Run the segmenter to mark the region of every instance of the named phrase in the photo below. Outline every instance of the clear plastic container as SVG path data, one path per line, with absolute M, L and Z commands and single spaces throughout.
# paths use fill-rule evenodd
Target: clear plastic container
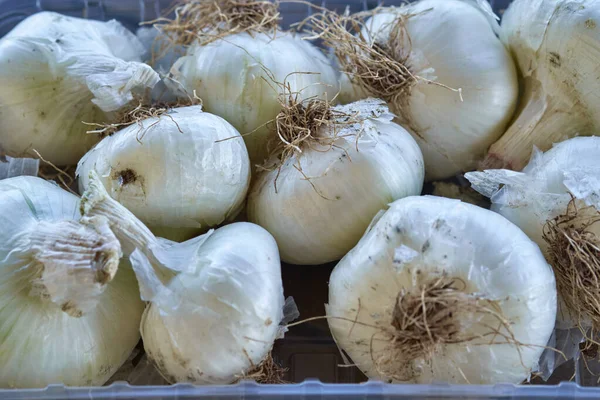
M 370 381 L 355 367 L 341 367 L 343 360 L 330 334 L 326 320 L 321 320 L 299 325 L 287 333 L 285 338 L 276 342 L 273 354 L 276 361 L 288 370 L 284 380 L 297 383 L 281 385 L 258 385 L 254 381 L 225 386 L 195 386 L 188 384 L 149 386 L 144 384 L 160 382 L 160 377 L 140 352 L 129 359 L 133 372 L 115 376 L 109 386 L 98 388 L 67 388 L 61 385 L 53 385 L 43 389 L 21 390 L 0 390 L 0 399 L 149 399 L 187 399 L 203 397 L 218 398 L 240 397 L 252 399 L 283 397 L 309 399 L 323 398 L 348 400 L 370 398 L 443 399 L 514 399 L 519 398 L 552 399 L 561 398 L 600 399 L 600 389 L 584 387 L 597 385 L 597 377 L 579 360 L 579 368 L 575 368 L 572 361 L 560 366 L 546 384 L 531 384 L 519 385 L 503 384 L 491 386 L 434 384 L 430 385 L 394 385 Z M 161 11 L 172 5 L 173 0 L 0 0 L 0 36 L 4 35 L 27 16 L 42 10 L 54 11 L 73 16 L 103 20 L 117 19 L 133 31 L 139 22 L 155 19 L 161 15 Z M 286 296 L 293 296 L 303 319 L 325 314 L 324 305 L 327 301 L 329 277 L 335 262 L 324 266 L 300 268 L 283 264 L 282 269 Z M 316 4 L 340 11 L 348 7 L 353 12 L 372 8 L 380 4 L 379 0 L 312 0 Z M 298 3 L 281 3 L 284 27 L 303 19 L 312 11 L 309 5 Z M 489 0 L 497 13 L 501 15 L 511 0 Z M 398 5 L 406 0 L 388 0 L 385 5 Z M 129 383 L 118 381 L 129 378 Z

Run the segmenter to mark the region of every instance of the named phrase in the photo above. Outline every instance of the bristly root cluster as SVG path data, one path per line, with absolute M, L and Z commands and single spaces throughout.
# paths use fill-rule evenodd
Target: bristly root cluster
M 548 246 L 548 253 L 549 261 L 555 273 L 558 290 L 567 308 L 575 312 L 580 326 L 583 330 L 584 321 L 591 322 L 595 330 L 600 329 L 600 238 L 589 229 L 600 221 L 600 213 L 594 207 L 586 207 L 578 208 L 575 199 L 572 199 L 565 213 L 547 222 L 544 228 L 543 237 Z
M 341 15 L 331 11 L 325 10 L 309 17 L 298 25 L 297 29 L 306 29 L 310 34 L 312 39 L 321 39 L 325 45 L 333 50 L 341 69 L 355 86 L 359 87 L 370 96 L 385 100 L 399 117 L 408 118 L 402 115 L 403 108 L 407 105 L 413 88 L 419 82 L 436 85 L 458 93 L 462 101 L 462 91 L 422 77 L 412 70 L 411 61 L 412 43 L 407 28 L 407 21 L 430 11 L 429 9 L 418 13 L 412 13 L 402 8 L 395 9 L 395 18 L 377 31 L 368 23 L 368 19 L 387 9 L 378 7 L 373 10 L 350 15 L 346 14 Z
M 416 373 L 412 368 L 412 361 L 421 358 L 429 361 L 442 345 L 463 343 L 471 345 L 518 344 L 511 331 L 509 322 L 503 315 L 497 301 L 492 300 L 473 294 L 465 293 L 465 283 L 459 279 L 443 276 L 431 279 L 409 290 L 403 290 L 399 293 L 393 310 L 391 324 L 394 330 L 390 335 L 390 343 L 383 355 L 377 358 L 372 352 L 373 360 L 379 373 L 394 380 L 405 381 L 412 379 Z
M 238 381 L 245 380 L 254 380 L 258 383 L 263 384 L 282 384 L 291 383 L 283 379 L 288 369 L 282 367 L 275 362 L 270 352 L 265 359 L 259 365 L 253 365 L 249 371 L 238 378 Z
M 302 170 L 300 156 L 304 150 L 309 149 L 321 152 L 326 152 L 334 148 L 344 149 L 336 144 L 340 138 L 351 135 L 341 133 L 349 125 L 360 124 L 369 116 L 362 116 L 358 113 L 352 114 L 345 113 L 333 106 L 334 99 L 330 100 L 313 97 L 302 99 L 301 91 L 293 91 L 290 84 L 285 81 L 283 83 L 273 81 L 275 85 L 279 87 L 280 94 L 278 99 L 281 109 L 277 116 L 268 124 L 272 126 L 274 134 L 268 144 L 270 157 L 261 165 L 257 166 L 259 170 L 271 171 L 278 170 L 278 177 L 281 168 L 286 161 L 296 156 L 294 167 L 310 182 L 311 177 L 306 176 Z M 357 142 L 361 132 L 356 132 L 352 136 Z M 274 183 L 277 192 L 277 177 Z M 314 189 L 322 196 L 314 185 Z
M 190 45 L 194 42 L 204 45 L 230 35 L 245 32 L 251 34 L 276 32 L 280 18 L 278 1 L 260 0 L 186 0 L 178 2 L 171 11 L 175 15 L 174 19 L 162 18 L 149 22 L 162 32 L 174 45 Z
M 86 132 L 89 134 L 97 134 L 103 137 L 112 135 L 118 131 L 128 126 L 135 124 L 139 125 L 139 130 L 137 134 L 137 140 L 141 142 L 146 132 L 151 128 L 157 124 L 162 116 L 169 117 L 171 121 L 175 124 L 180 132 L 182 132 L 176 121 L 167 113 L 174 108 L 195 105 L 202 105 L 202 100 L 194 94 L 194 96 L 187 99 L 179 100 L 174 103 L 158 103 L 151 105 L 147 105 L 140 101 L 135 107 L 121 111 L 112 122 L 98 123 L 82 122 L 86 125 L 97 128 Z M 157 120 L 144 129 L 142 123 L 147 118 L 157 118 Z
M 416 15 L 398 13 L 397 18 L 386 27 L 390 31 L 390 35 L 380 35 L 380 32 L 370 32 L 369 27 L 365 24 L 366 20 L 382 10 L 378 8 L 372 11 L 348 15 L 342 15 L 326 10 L 307 19 L 301 24 L 308 26 L 314 38 L 319 38 L 334 51 L 343 72 L 345 72 L 353 83 L 366 91 L 369 95 L 380 98 L 391 104 L 398 104 L 403 98 L 407 97 L 419 78 L 411 72 L 409 58 L 411 49 L 410 38 L 406 30 L 406 21 Z M 363 32 L 369 32 L 366 36 Z

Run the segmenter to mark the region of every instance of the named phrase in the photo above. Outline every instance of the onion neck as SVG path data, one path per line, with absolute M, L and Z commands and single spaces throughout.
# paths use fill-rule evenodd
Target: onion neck
M 106 218 L 110 225 L 112 230 L 121 243 L 123 249 L 123 253 L 127 256 L 131 255 L 137 248 L 144 252 L 148 247 L 156 242 L 156 237 L 152 233 L 138 218 L 122 205 L 110 197 L 94 170 L 90 174 L 89 184 L 88 188 L 83 195 L 80 206 L 82 215 L 90 217 L 99 216 Z
M 522 103 L 516 118 L 503 136 L 491 146 L 488 154 L 482 165 L 483 169 L 498 169 L 502 168 L 520 171 L 526 166 L 530 158 L 534 145 L 542 151 L 550 149 L 553 144 L 578 135 L 589 133 L 592 127 L 584 107 L 579 103 L 570 98 L 568 94 L 561 96 L 558 87 L 555 95 L 551 95 L 536 78 L 530 77 L 524 79 L 524 90 Z
M 80 211 L 85 217 L 99 217 L 106 218 L 113 232 L 120 242 L 125 256 L 129 256 L 144 299 L 150 301 L 151 297 L 146 295 L 152 291 L 146 287 L 153 287 L 155 283 L 159 286 L 165 285 L 174 275 L 181 258 L 165 256 L 163 260 L 159 260 L 157 253 L 163 253 L 164 248 L 151 231 L 133 214 L 119 203 L 110 197 L 96 172 L 92 170 L 89 175 L 88 187 L 81 198 Z M 147 284 L 146 280 L 149 275 L 158 279 L 152 283 Z M 165 258 L 168 264 L 172 261 L 174 265 L 165 265 Z M 170 249 L 166 249 L 168 255 Z
M 29 247 L 34 261 L 33 265 L 36 270 L 35 278 L 32 282 L 30 295 L 56 304 L 66 313 L 73 317 L 80 317 L 95 307 L 101 294 L 117 273 L 121 252 L 120 244 L 110 228 L 107 220 L 100 217 L 83 218 L 79 221 L 39 222 L 28 235 Z

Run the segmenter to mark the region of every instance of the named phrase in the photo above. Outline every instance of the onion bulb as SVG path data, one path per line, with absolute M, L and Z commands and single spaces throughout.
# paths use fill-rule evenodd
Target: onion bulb
M 192 382 L 198 384 L 227 384 L 251 374 L 267 359 L 274 342 L 281 335 L 284 303 L 279 257 L 275 241 L 269 233 L 257 225 L 242 222 L 229 225 L 183 243 L 175 243 L 158 239 L 124 207 L 109 197 L 95 172 L 91 171 L 88 189 L 83 196 L 82 209 L 88 217 L 106 217 L 123 246 L 124 253 L 129 255 L 140 285 L 142 299 L 150 302 L 143 316 L 141 330 L 146 352 L 168 382 Z
M 549 150 L 553 144 L 575 136 L 596 134 L 600 125 L 600 100 L 597 95 L 600 85 L 597 67 L 600 57 L 597 50 L 600 46 L 600 1 L 544 0 L 514 0 L 503 15 L 501 37 L 514 56 L 522 76 L 522 98 L 516 117 L 507 131 L 490 149 L 484 165 L 488 168 L 506 168 L 519 171 L 524 168 L 530 157 L 533 145 L 542 151 Z
M 55 185 L 35 177 L 17 177 L 0 181 L 0 299 L 0 388 L 29 388 L 61 383 L 72 386 L 102 386 L 127 359 L 139 340 L 139 325 L 144 306 L 140 299 L 135 277 L 128 263 L 119 263 L 122 248 L 103 217 L 80 218 L 78 198 Z
M 517 225 L 534 241 L 539 245 L 555 272 L 560 300 L 558 327 L 565 329 L 573 327 L 591 327 L 600 328 L 600 308 L 597 304 L 600 287 L 597 280 L 600 276 L 600 262 L 597 249 L 600 245 L 600 161 L 600 137 L 580 137 L 561 142 L 545 153 L 536 150 L 529 164 L 520 172 L 505 170 L 490 170 L 465 174 L 475 189 L 492 200 L 492 210 L 499 213 Z
M 89 172 L 95 169 L 111 196 L 126 207 L 159 235 L 175 239 L 186 239 L 235 217 L 242 207 L 250 181 L 250 165 L 246 148 L 238 132 L 222 118 L 202 111 L 201 105 L 168 109 L 148 109 L 144 118 L 105 138 L 82 158 L 77 169 L 81 193 L 89 186 Z
M 447 178 L 466 170 L 471 170 L 484 155 L 489 146 L 503 133 L 516 105 L 518 90 L 516 70 L 509 54 L 494 32 L 497 24 L 488 3 L 484 1 L 473 2 L 458 0 L 422 0 L 399 8 L 381 8 L 369 13 L 343 17 L 328 11 L 311 19 L 315 37 L 322 38 L 335 54 L 343 71 L 341 101 L 348 102 L 371 96 L 384 99 L 398 118 L 398 122 L 412 133 L 421 148 L 425 161 L 427 180 Z M 361 28 L 355 36 L 347 27 Z
M 420 194 L 424 176 L 423 158 L 417 144 L 407 131 L 392 121 L 393 117 L 382 100 L 368 99 L 344 106 L 331 107 L 325 103 L 314 100 L 292 104 L 278 115 L 276 129 L 283 141 L 274 161 L 276 165 L 258 174 L 249 195 L 247 210 L 249 220 L 267 229 L 276 239 L 282 259 L 289 263 L 304 265 L 316 265 L 340 259 L 357 243 L 374 215 L 392 201 L 407 196 Z M 287 125 L 288 121 L 306 121 L 305 125 Z
M 337 74 L 324 54 L 310 43 L 294 33 L 278 30 L 278 3 L 265 0 L 252 1 L 211 0 L 190 2 L 179 9 L 178 18 L 170 24 L 158 26 L 165 34 L 175 35 L 177 43 L 189 44 L 186 55 L 175 62 L 165 83 L 183 98 L 191 96 L 194 91 L 202 98 L 205 109 L 226 119 L 243 135 L 253 164 L 262 164 L 267 155 L 266 146 L 269 130 L 266 126 L 280 112 L 279 95 L 287 89 L 298 94 L 301 99 L 316 98 L 332 100 L 338 91 Z M 285 88 L 276 83 L 285 83 Z M 190 30 L 197 34 L 191 35 Z
M 73 165 L 99 138 L 95 135 L 86 135 L 88 128 L 83 122 L 102 122 L 115 117 L 113 112 L 119 110 L 133 99 L 134 95 L 143 95 L 145 89 L 153 87 L 159 79 L 150 66 L 140 63 L 144 48 L 138 39 L 117 21 L 102 22 L 79 19 L 50 12 L 41 12 L 31 16 L 20 23 L 0 41 L 0 151 L 15 157 L 31 155 L 34 149 L 49 161 L 59 165 Z
M 358 244 L 336 266 L 330 278 L 327 312 L 329 324 L 337 343 L 369 378 L 393 382 L 433 383 L 438 382 L 481 384 L 505 383 L 520 383 L 537 369 L 538 360 L 553 330 L 556 312 L 556 292 L 554 275 L 536 244 L 514 225 L 499 215 L 484 209 L 455 200 L 426 196 L 397 200 L 372 226 Z

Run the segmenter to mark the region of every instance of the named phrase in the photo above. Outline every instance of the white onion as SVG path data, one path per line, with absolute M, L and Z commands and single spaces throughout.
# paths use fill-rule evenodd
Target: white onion
M 280 94 L 285 91 L 276 83 L 289 83 L 289 92 L 298 92 L 299 100 L 315 97 L 333 99 L 338 91 L 338 84 L 336 73 L 325 56 L 315 47 L 297 35 L 287 32 L 243 34 L 234 34 L 205 45 L 193 44 L 185 56 L 176 61 L 166 82 L 176 93 L 185 98 L 192 96 L 194 91 L 202 98 L 205 109 L 226 119 L 244 136 L 252 163 L 261 164 L 267 156 L 266 147 L 269 129 L 264 125 L 274 119 L 280 110 Z
M 520 171 L 527 163 L 534 145 L 543 151 L 550 149 L 553 144 L 575 136 L 596 134 L 600 125 L 600 100 L 596 94 L 600 89 L 600 79 L 597 72 L 599 57 L 597 50 L 600 45 L 600 1 L 542 0 L 514 0 L 503 15 L 501 37 L 514 56 L 522 76 L 523 93 L 517 116 L 507 131 L 491 148 L 485 164 L 489 168 L 507 168 Z
M 399 98 L 385 98 L 401 124 L 411 132 L 419 144 L 424 155 L 427 180 L 443 179 L 473 168 L 484 155 L 490 144 L 500 137 L 510 119 L 516 104 L 518 92 L 516 70 L 509 54 L 494 32 L 497 23 L 487 2 L 473 2 L 458 0 L 423 0 L 398 8 L 384 8 L 364 23 L 362 34 L 371 46 L 375 44 L 385 45 L 390 41 L 391 33 L 405 32 L 399 50 L 406 59 L 401 62 L 417 79 L 406 76 L 410 83 Z M 341 101 L 354 101 L 367 96 L 379 96 L 352 75 L 343 75 Z M 354 71 L 355 64 L 351 62 L 344 70 L 356 74 L 365 71 Z M 398 20 L 401 15 L 404 19 L 403 23 Z
M 235 223 L 216 230 L 197 251 L 198 263 L 193 273 L 181 274 L 170 283 L 167 290 L 159 292 L 144 315 L 141 327 L 146 352 L 169 382 L 193 382 L 199 384 L 219 384 L 230 383 L 261 363 L 270 351 L 281 330 L 279 324 L 283 318 L 283 293 L 277 245 L 270 234 L 256 225 L 245 223 Z
M 139 340 L 139 325 L 144 306 L 140 299 L 135 277 L 128 263 L 124 262 L 119 266 L 120 246 L 104 218 L 85 218 L 80 220 L 78 198 L 50 183 L 35 177 L 19 177 L 0 181 L 0 302 L 0 388 L 44 387 L 50 384 L 62 384 L 74 386 L 98 386 L 104 384 L 125 361 Z
M 86 135 L 88 127 L 81 122 L 102 122 L 114 118 L 114 113 L 132 100 L 135 94 L 142 95 L 145 89 L 153 87 L 160 78 L 149 66 L 139 62 L 144 50 L 142 45 L 134 35 L 116 21 L 103 22 L 83 20 L 50 12 L 42 12 L 30 16 L 19 24 L 0 41 L 0 150 L 16 157 L 33 154 L 34 149 L 46 159 L 58 165 L 73 165 L 99 138 L 95 135 Z
M 282 321 L 284 301 L 279 258 L 276 243 L 270 234 L 258 226 L 247 223 L 235 223 L 182 243 L 173 243 L 154 237 L 144 225 L 122 206 L 108 196 L 96 174 L 92 170 L 88 189 L 84 194 L 82 202 L 85 215 L 106 217 L 123 246 L 124 253 L 129 255 L 140 285 L 142 299 L 151 302 L 144 315 L 141 327 L 146 352 L 157 366 L 163 376 L 171 382 L 191 382 L 199 384 L 224 384 L 233 382 L 250 372 L 268 356 L 274 342 L 284 332 L 278 324 Z
M 575 199 L 574 205 L 582 211 L 573 225 L 579 226 L 597 217 L 597 210 L 600 210 L 600 137 L 580 137 L 561 142 L 543 154 L 536 150 L 527 166 L 520 172 L 505 170 L 487 170 L 483 172 L 473 172 L 465 174 L 475 189 L 492 200 L 492 210 L 502 215 L 518 226 L 534 241 L 538 244 L 550 262 L 549 245 L 544 238 L 544 228 L 548 222 L 559 216 L 566 214 L 571 200 Z M 580 326 L 590 326 L 589 315 L 578 316 L 578 310 L 567 308 L 563 302 L 558 316 L 559 328 L 568 328 Z M 593 224 L 587 230 L 600 239 L 600 224 Z
M 537 369 L 537 362 L 553 330 L 556 311 L 556 293 L 554 276 L 537 245 L 515 226 L 498 214 L 457 200 L 426 196 L 397 200 L 372 226 L 358 244 L 338 264 L 331 275 L 327 311 L 329 324 L 337 343 L 369 378 L 420 383 L 444 382 L 455 383 L 488 384 L 501 382 L 520 383 Z M 428 281 L 442 277 L 455 279 L 462 284 L 461 296 L 481 299 L 480 304 L 489 307 L 506 319 L 507 326 L 502 327 L 490 314 L 479 314 L 470 309 L 456 306 L 445 320 L 449 328 L 458 323 L 458 334 L 445 338 L 450 342 L 435 342 L 431 354 L 424 353 L 410 360 L 397 350 L 398 342 L 393 342 L 394 335 L 408 332 L 393 327 L 397 300 L 403 292 L 418 289 Z M 420 304 L 413 317 L 418 323 L 422 315 Z M 430 343 L 425 331 L 421 345 L 426 346 Z M 491 334 L 496 328 L 506 336 Z M 436 318 L 431 308 L 427 318 Z M 472 338 L 452 343 L 458 337 Z M 507 341 L 508 331 L 514 336 Z M 441 328 L 432 324 L 430 330 Z M 438 313 L 447 312 L 443 307 Z
M 250 221 L 261 225 L 276 238 L 283 261 L 300 265 L 319 264 L 340 259 L 357 243 L 374 215 L 392 201 L 407 196 L 420 194 L 423 184 L 424 172 L 422 155 L 414 139 L 400 126 L 392 122 L 393 117 L 382 100 L 369 99 L 344 106 L 337 106 L 332 109 L 347 115 L 354 115 L 363 122 L 345 126 L 344 117 L 340 117 L 330 125 L 323 126 L 318 134 L 322 137 L 337 137 L 333 147 L 305 143 L 302 147 L 302 153 L 296 153 L 282 164 L 280 169 L 259 173 L 249 195 L 247 212 Z
M 104 139 L 80 160 L 77 170 L 81 192 L 87 189 L 89 172 L 93 169 L 98 173 L 111 196 L 126 207 L 161 236 L 177 239 L 188 238 L 235 217 L 243 204 L 250 181 L 250 165 L 246 148 L 238 132 L 228 123 L 218 116 L 204 112 L 200 106 L 174 108 L 159 117 L 150 117 L 129 126 Z

